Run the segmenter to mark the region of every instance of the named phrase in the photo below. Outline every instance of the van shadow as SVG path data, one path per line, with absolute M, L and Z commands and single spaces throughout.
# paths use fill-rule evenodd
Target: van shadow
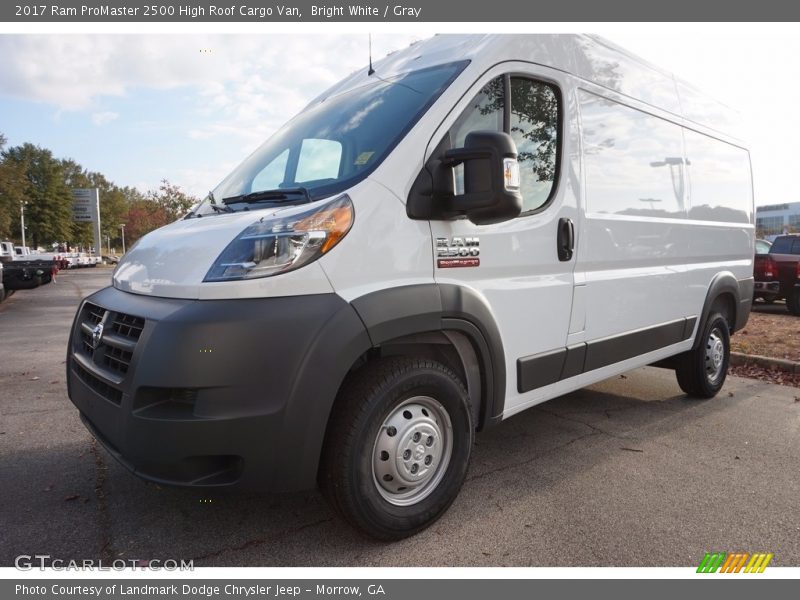
M 487 487 L 496 489 L 506 474 L 524 467 L 573 477 L 600 461 L 615 460 L 621 449 L 636 452 L 639 439 L 647 439 L 648 431 L 657 426 L 660 434 L 708 414 L 709 406 L 677 394 L 677 385 L 650 378 L 638 371 L 620 378 L 578 391 L 522 413 L 478 436 L 467 481 L 456 503 L 434 527 L 410 539 L 388 545 L 365 539 L 336 517 L 318 492 L 268 495 L 169 488 L 142 482 L 123 468 L 101 449 L 94 451 L 83 443 L 9 455 L 2 460 L 14 462 L 17 473 L 57 469 L 60 453 L 93 453 L 96 459 L 85 463 L 85 480 L 94 479 L 94 488 L 79 518 L 92 520 L 85 528 L 95 528 L 97 541 L 93 553 L 85 544 L 50 535 L 65 526 L 64 521 L 78 517 L 57 503 L 49 508 L 48 519 L 16 525 L 27 529 L 26 537 L 38 552 L 66 558 L 95 556 L 110 559 L 193 559 L 196 566 L 307 566 L 448 565 L 448 545 L 474 542 L 462 524 L 471 519 L 470 513 L 484 502 Z M 435 545 L 443 550 L 421 557 L 403 550 Z M 587 461 L 584 444 L 610 436 L 616 443 L 595 445 Z M 558 477 L 545 477 L 536 481 L 538 495 L 557 482 Z M 27 547 L 10 549 L 9 557 L 26 551 Z M 502 499 L 503 489 L 497 489 L 497 498 Z

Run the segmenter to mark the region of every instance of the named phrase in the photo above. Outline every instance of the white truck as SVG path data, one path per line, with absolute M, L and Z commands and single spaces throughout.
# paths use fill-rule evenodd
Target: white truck
M 4 290 L 4 298 L 17 289 L 31 289 L 50 282 L 58 270 L 61 261 L 50 254 L 39 254 L 31 252 L 29 248 L 24 246 L 16 246 L 10 241 L 0 241 L 0 260 L 4 265 L 2 275 Z
M 749 155 L 727 110 L 677 78 L 596 37 L 574 35 L 437 36 L 389 56 L 325 91 L 221 182 L 187 218 L 146 235 L 121 259 L 110 286 L 86 298 L 77 312 L 68 352 L 69 393 L 87 427 L 120 462 L 144 479 L 175 485 L 295 490 L 319 484 L 335 508 L 358 529 L 380 539 L 400 539 L 428 526 L 447 509 L 464 481 L 475 434 L 540 403 L 633 368 L 656 363 L 676 370 L 679 387 L 692 398 L 711 398 L 721 389 L 729 366 L 730 336 L 747 322 L 753 291 L 754 216 Z

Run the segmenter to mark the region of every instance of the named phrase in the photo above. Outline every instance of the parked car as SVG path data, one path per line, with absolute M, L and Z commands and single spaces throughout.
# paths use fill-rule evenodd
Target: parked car
M 771 244 L 768 240 L 756 239 L 755 244 L 754 271 L 754 300 L 760 299 L 767 304 L 771 304 L 778 298 L 779 294 L 778 268 L 775 262 L 769 254 Z
M 671 75 L 594 36 L 549 35 L 438 36 L 391 55 L 332 86 L 240 165 L 188 217 L 146 235 L 122 258 L 108 287 L 88 296 L 78 309 L 68 345 L 68 393 L 90 432 L 126 467 L 147 480 L 198 488 L 236 486 L 282 491 L 320 486 L 332 505 L 356 528 L 379 539 L 399 539 L 429 526 L 450 506 L 465 479 L 476 433 L 543 402 L 631 369 L 655 363 L 676 369 L 679 388 L 694 399 L 718 394 L 727 376 L 731 335 L 747 323 L 753 295 L 754 212 L 749 155 L 720 106 Z
M 757 239 L 755 242 L 755 251 L 756 255 L 763 254 L 767 254 L 772 244 L 772 243 L 767 240 L 761 239 Z
M 45 256 L 41 258 L 35 254 L 31 254 L 29 250 L 14 246 L 12 242 L 2 241 L 0 245 L 0 259 L 4 263 L 2 273 L 5 292 L 21 289 L 31 289 L 50 282 L 52 278 L 58 271 L 58 266 L 54 260 Z M 21 249 L 17 253 L 17 248 Z
M 766 262 L 763 267 L 764 271 L 771 273 L 775 280 L 771 289 L 778 289 L 772 299 L 784 298 L 786 302 L 788 310 L 794 315 L 800 316 L 800 234 L 788 234 L 779 236 L 775 239 L 766 258 Z

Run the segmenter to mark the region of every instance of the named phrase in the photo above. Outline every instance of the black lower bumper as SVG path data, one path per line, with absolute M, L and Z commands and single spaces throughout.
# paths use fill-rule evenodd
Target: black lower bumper
M 765 282 L 757 281 L 754 284 L 754 297 L 774 297 L 780 294 L 780 282 L 776 281 Z
M 235 484 L 251 489 L 292 490 L 313 487 L 328 415 L 340 383 L 357 357 L 369 347 L 368 335 L 352 307 L 335 294 L 246 300 L 193 301 L 146 297 L 107 288 L 88 298 L 77 314 L 70 340 L 67 368 L 69 394 L 90 431 L 124 465 L 142 478 L 168 484 L 192 486 L 223 486 Z M 98 324 L 103 323 L 103 332 L 97 336 Z

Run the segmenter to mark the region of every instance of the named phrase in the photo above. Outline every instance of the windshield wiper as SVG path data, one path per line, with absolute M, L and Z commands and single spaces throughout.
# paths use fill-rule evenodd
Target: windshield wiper
M 303 203 L 310 203 L 311 199 L 308 190 L 303 187 L 297 187 L 293 188 L 288 188 L 258 191 L 246 194 L 229 197 L 222 200 L 223 205 L 228 205 L 238 203 L 280 202 L 292 200 L 298 196 L 303 196 Z
M 216 212 L 231 213 L 237 212 L 225 205 L 217 204 L 212 191 L 210 190 L 206 199 L 208 202 L 208 206 Z M 197 212 L 206 200 L 204 200 L 192 211 L 187 214 L 183 219 L 196 218 L 201 218 L 203 215 Z

